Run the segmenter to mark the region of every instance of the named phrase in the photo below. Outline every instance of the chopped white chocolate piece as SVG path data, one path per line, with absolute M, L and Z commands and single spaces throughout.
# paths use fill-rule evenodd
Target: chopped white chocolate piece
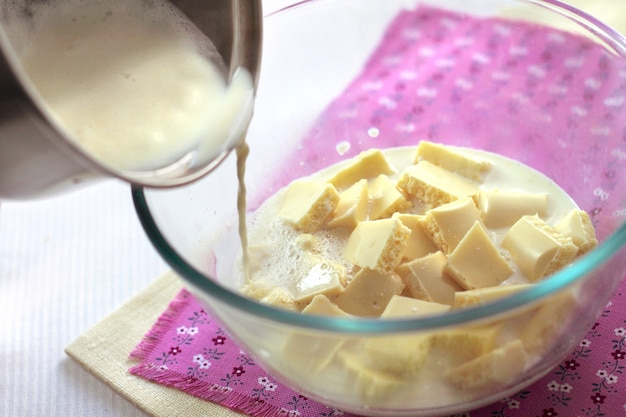
M 361 269 L 349 283 L 341 294 L 335 298 L 334 302 L 340 308 L 347 313 L 363 317 L 379 317 L 383 312 L 391 298 L 395 295 L 401 294 L 404 288 L 402 280 L 395 274 L 389 274 L 367 269 Z
M 459 243 L 455 249 L 450 255 L 446 266 L 446 270 L 457 282 L 463 288 L 468 290 L 499 285 L 503 281 L 509 277 L 513 272 L 507 261 L 503 258 L 494 244 L 487 234 L 482 225 L 477 221 Z
M 338 263 L 327 260 L 317 256 L 308 256 L 304 263 L 306 265 L 306 269 L 302 277 L 300 277 L 296 285 L 296 290 L 295 301 L 299 303 L 308 302 L 317 295 L 322 294 L 326 295 L 331 298 L 336 296 L 342 292 L 344 288 L 342 283 L 345 279 L 346 272 L 344 267 Z
M 299 180 L 292 183 L 288 188 L 279 211 L 279 216 L 295 226 L 299 230 L 305 232 L 313 232 L 323 225 L 333 212 L 339 201 L 339 194 L 332 184 L 314 181 Z
M 465 363 L 446 372 L 446 377 L 456 386 L 461 389 L 469 389 L 482 388 L 492 386 L 496 387 L 506 384 L 511 381 L 524 371 L 527 359 L 526 353 L 520 340 L 515 340 L 503 346 L 492 351 L 487 354 Z
M 334 360 L 341 347 L 345 342 L 334 335 L 328 336 L 319 333 L 319 332 L 303 330 L 295 331 L 289 333 L 282 347 L 281 357 L 287 366 L 291 367 L 293 363 L 298 363 L 299 370 L 308 375 L 312 372 L 322 369 Z
M 485 173 L 489 171 L 491 163 L 482 159 L 468 156 L 455 151 L 454 149 L 443 145 L 425 141 L 421 141 L 418 145 L 414 163 L 424 160 L 428 161 L 447 170 L 461 175 L 475 181 L 482 182 Z
M 499 337 L 502 329 L 500 324 L 492 324 L 478 327 L 461 327 L 439 332 L 433 335 L 433 347 L 444 350 L 450 360 L 458 365 L 482 356 L 495 349 Z
M 372 363 L 372 358 L 369 358 L 367 353 L 361 350 L 353 351 L 346 351 L 342 350 L 337 354 L 340 365 L 342 374 L 347 374 L 348 381 L 347 388 L 352 392 L 348 395 L 358 398 L 359 403 L 366 406 L 378 404 L 389 396 L 389 394 L 397 390 L 405 381 L 401 376 L 382 370 L 376 369 L 376 363 Z
M 331 302 L 329 298 L 326 295 L 320 294 L 316 295 L 302 311 L 304 313 L 309 314 L 326 316 L 347 318 L 352 316 L 342 310 L 335 304 Z
M 456 308 L 461 308 L 473 306 L 478 304 L 482 304 L 494 301 L 501 298 L 509 296 L 532 286 L 534 284 L 512 284 L 508 285 L 501 285 L 493 287 L 482 288 L 472 289 L 474 290 L 459 291 L 454 294 L 454 301 L 453 306 Z
M 463 197 L 469 196 L 473 196 L 478 192 L 478 188 L 477 184 L 462 176 L 455 174 L 429 162 L 424 160 L 419 162 L 415 165 L 407 167 L 400 177 L 397 186 L 408 194 L 434 207 L 451 202 Z
M 398 374 L 409 374 L 416 373 L 425 362 L 432 342 L 430 332 L 412 335 L 407 335 L 372 337 L 365 343 L 365 350 L 371 356 L 369 362 L 377 369 Z M 450 307 L 446 305 L 409 298 L 398 295 L 394 295 L 389 301 L 380 318 L 418 317 L 444 313 L 448 311 Z
M 360 222 L 352 232 L 345 246 L 344 253 L 344 258 L 350 262 L 363 268 L 367 268 L 384 272 L 390 272 L 399 264 L 402 259 L 412 230 L 405 226 L 399 219 L 390 218 L 377 220 Z
M 501 246 L 510 252 L 512 258 L 526 277 L 534 282 L 552 273 L 570 263 L 578 251 L 578 247 L 573 243 L 571 238 L 565 236 L 558 232 L 537 216 L 525 215 L 512 226 L 502 240 Z
M 404 225 L 411 229 L 411 234 L 409 238 L 403 259 L 406 260 L 411 260 L 416 259 L 437 251 L 437 248 L 429 237 L 427 236 L 423 230 L 421 222 L 422 215 L 399 213 L 394 213 L 391 217 L 401 220 Z
M 396 183 L 386 176 L 381 174 L 372 181 L 369 186 L 369 196 L 370 200 L 369 215 L 369 219 L 372 220 L 391 217 L 396 212 L 404 211 L 409 208 L 411 204 L 396 187 Z
M 547 195 L 543 194 L 515 191 L 487 190 L 480 190 L 476 197 L 477 204 L 484 224 L 489 228 L 498 228 L 507 227 L 512 225 L 525 215 L 538 215 L 544 218 L 547 208 Z
M 268 304 L 273 306 L 290 310 L 296 310 L 295 300 L 293 296 L 290 292 L 285 289 L 281 287 L 275 287 L 265 296 L 259 300 L 261 303 Z
M 384 372 L 398 375 L 407 374 L 414 374 L 418 372 L 425 362 L 428 356 L 432 343 L 431 334 L 417 334 L 415 335 L 383 336 L 374 336 L 365 342 L 365 349 L 370 358 L 366 361 L 374 368 Z
M 569 213 L 560 220 L 554 227 L 557 231 L 566 236 L 571 238 L 574 244 L 579 248 L 578 255 L 581 255 L 596 247 L 598 243 L 593 225 L 588 215 L 585 211 L 577 209 L 572 209 Z
M 419 316 L 419 317 L 438 314 L 446 312 L 450 310 L 450 305 L 416 299 L 399 295 L 393 295 L 381 315 L 381 318 L 387 318 L 410 317 Z
M 380 149 L 371 149 L 361 153 L 356 157 L 346 166 L 338 170 L 327 182 L 334 185 L 337 189 L 345 189 L 361 179 L 369 179 L 374 178 L 381 174 L 389 175 L 395 173 L 394 168 L 389 163 L 383 154 Z
M 369 201 L 368 183 L 366 179 L 361 179 L 344 191 L 340 193 L 340 199 L 330 221 L 326 225 L 331 228 L 336 227 L 343 227 L 353 229 L 360 222 L 366 220 L 368 215 Z
M 434 208 L 427 211 L 425 216 L 421 220 L 423 229 L 426 234 L 444 254 L 448 255 L 451 253 L 475 222 L 480 221 L 480 214 L 472 198 L 470 197 L 464 197 L 452 202 Z
M 412 297 L 423 300 L 450 305 L 454 302 L 456 292 L 462 289 L 445 271 L 446 259 L 442 252 L 438 251 L 433 253 L 401 265 L 396 268 L 396 271 L 403 281 Z
M 259 300 L 269 295 L 276 286 L 276 284 L 271 282 L 264 279 L 254 279 L 245 283 L 241 288 L 242 293 L 251 298 L 257 300 Z
M 540 353 L 550 348 L 552 343 L 556 340 L 563 330 L 566 330 L 565 323 L 572 319 L 571 315 L 577 304 L 574 294 L 567 289 L 565 292 L 549 297 L 538 307 L 534 309 L 529 313 L 531 317 L 527 319 L 525 324 L 519 335 L 519 339 L 522 341 L 527 352 L 532 353 Z

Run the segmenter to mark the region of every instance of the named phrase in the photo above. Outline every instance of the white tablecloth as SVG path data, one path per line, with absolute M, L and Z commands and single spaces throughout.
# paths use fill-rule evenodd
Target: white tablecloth
M 111 180 L 76 192 L 44 201 L 21 203 L 1 203 L 0 208 L 0 416 L 13 417 L 120 416 L 137 417 L 146 415 L 69 359 L 62 350 L 67 344 L 161 275 L 167 268 L 146 238 L 135 215 L 128 186 Z

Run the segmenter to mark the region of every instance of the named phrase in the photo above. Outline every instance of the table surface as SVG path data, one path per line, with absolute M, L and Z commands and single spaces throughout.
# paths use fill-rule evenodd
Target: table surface
M 44 201 L 21 203 L 3 203 L 0 207 L 0 370 L 0 416 L 32 416 L 114 416 L 145 417 L 144 413 L 84 370 L 65 355 L 63 347 L 145 287 L 168 269 L 147 240 L 134 212 L 129 186 L 110 180 L 70 194 Z
M 88 416 L 97 417 L 112 416 L 145 417 L 144 413 L 68 358 L 63 351 L 66 345 L 145 287 L 168 269 L 148 241 L 135 215 L 128 186 L 112 179 L 72 193 L 46 200 L 26 202 L 5 202 L 0 205 L 0 370 L 0 416 Z M 581 0 L 571 0 L 621 30 L 625 22 L 616 18 L 626 14 L 615 12 L 615 8 L 626 10 L 621 0 L 597 0 L 585 3 Z M 266 0 L 266 12 L 292 1 Z

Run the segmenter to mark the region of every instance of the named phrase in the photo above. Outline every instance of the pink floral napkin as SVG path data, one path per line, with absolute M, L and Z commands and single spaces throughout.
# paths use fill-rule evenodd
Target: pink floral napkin
M 626 215 L 622 203 L 608 198 L 611 192 L 623 192 L 625 181 L 620 177 L 626 158 L 623 141 L 626 137 L 626 129 L 620 116 L 626 92 L 626 69 L 616 70 L 610 56 L 582 38 L 526 23 L 490 18 L 471 18 L 431 8 L 402 12 L 390 26 L 383 41 L 362 73 L 348 88 L 348 92 L 329 105 L 316 124 L 326 130 L 348 128 L 364 136 L 353 141 L 379 140 L 379 146 L 394 146 L 393 138 L 405 133 L 432 140 L 480 131 L 483 137 L 503 142 L 489 144 L 506 155 L 525 156 L 528 150 L 507 147 L 506 134 L 524 135 L 528 142 L 545 140 L 545 155 L 533 159 L 540 169 L 549 169 L 555 159 L 568 157 L 569 150 L 550 135 L 573 135 L 588 116 L 601 114 L 602 123 L 588 127 L 614 150 L 600 174 L 582 168 L 552 175 L 567 177 L 570 185 L 593 180 L 592 192 L 577 202 L 593 215 L 622 219 Z M 258 417 L 281 416 L 349 416 L 349 414 L 322 406 L 279 383 L 253 361 L 186 290 L 182 290 L 130 356 L 139 361 L 129 372 L 147 379 Z M 626 415 L 626 302 L 623 298 L 626 285 L 623 281 L 600 318 L 574 351 L 548 375 L 516 395 L 484 408 L 456 415 L 467 417 L 593 417 Z M 474 114 L 478 110 L 494 113 L 492 118 L 520 119 L 516 132 L 491 131 L 499 125 L 462 115 Z M 318 140 L 315 128 L 305 140 L 304 153 L 329 144 Z M 323 163 L 328 164 L 357 152 L 359 146 L 349 146 L 346 154 L 332 153 Z M 466 91 L 481 89 L 479 99 L 467 100 Z M 405 115 L 402 120 L 385 116 L 400 111 Z M 413 70 L 411 62 L 421 62 L 419 71 Z M 529 110 L 537 119 L 527 124 Z M 312 169 L 315 163 L 306 163 L 302 169 Z M 512 73 L 525 75 L 512 78 Z
M 331 409 L 302 396 L 278 382 L 252 360 L 186 290 L 181 290 L 144 339 L 131 354 L 132 358 L 139 359 L 140 363 L 130 369 L 131 373 L 166 386 L 177 388 L 187 393 L 257 417 L 297 416 L 310 417 L 353 416 L 338 410 Z M 490 406 L 460 414 L 454 417 L 611 417 L 626 415 L 626 312 L 626 280 L 621 286 L 591 330 L 574 351 L 548 375 L 523 391 Z

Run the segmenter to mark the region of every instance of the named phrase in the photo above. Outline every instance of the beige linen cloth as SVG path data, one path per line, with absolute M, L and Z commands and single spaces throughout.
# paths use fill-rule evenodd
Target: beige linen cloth
M 66 349 L 66 353 L 80 364 L 88 371 L 103 381 L 147 413 L 156 417 L 174 416 L 189 417 L 201 415 L 208 415 L 218 417 L 240 417 L 246 415 L 237 413 L 215 404 L 197 398 L 178 390 L 153 383 L 131 374 L 127 371 L 131 364 L 127 356 L 139 342 L 182 287 L 182 281 L 172 273 L 168 273 L 158 279 L 136 296 L 75 340 Z M 569 3 L 598 18 L 622 33 L 626 33 L 626 0 L 570 0 Z
M 66 353 L 91 373 L 100 379 L 148 414 L 156 417 L 175 416 L 188 417 L 204 415 L 215 417 L 240 417 L 244 415 L 207 401 L 202 400 L 178 390 L 160 385 L 130 374 L 128 370 L 133 363 L 129 360 L 128 355 L 165 310 L 170 302 L 182 288 L 182 282 L 175 274 L 170 272 L 159 278 L 133 298 L 79 337 L 66 347 Z

